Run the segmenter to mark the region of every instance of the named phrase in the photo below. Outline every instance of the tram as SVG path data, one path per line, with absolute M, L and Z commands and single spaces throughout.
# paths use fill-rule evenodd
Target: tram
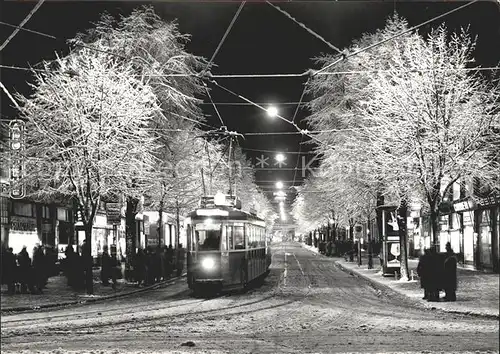
M 222 290 L 239 289 L 245 288 L 251 281 L 267 276 L 271 262 L 271 252 L 268 246 L 266 235 L 265 222 L 254 214 L 241 211 L 241 202 L 233 196 L 229 196 L 222 194 L 217 194 L 212 197 L 203 197 L 200 202 L 200 207 L 189 214 L 186 220 L 187 246 L 187 279 L 189 287 L 195 294 L 199 294 L 218 292 Z

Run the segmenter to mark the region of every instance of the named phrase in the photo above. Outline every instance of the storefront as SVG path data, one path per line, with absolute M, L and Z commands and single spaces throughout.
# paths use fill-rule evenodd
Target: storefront
M 54 246 L 56 245 L 55 238 L 55 224 L 53 214 L 54 209 L 47 205 L 42 204 L 38 206 L 38 225 L 40 232 L 39 238 L 41 239 L 42 245 L 47 245 Z
M 36 208 L 34 203 L 19 201 L 12 201 L 12 213 L 10 217 L 10 226 L 8 242 L 8 246 L 13 248 L 13 252 L 16 254 L 20 252 L 24 246 L 26 248 L 31 257 L 35 246 L 41 243 L 37 229 Z
M 460 249 L 463 253 L 463 260 L 465 264 L 481 269 L 499 271 L 499 208 L 500 201 L 498 197 L 489 197 L 475 201 L 468 199 L 463 199 L 458 201 L 453 204 L 454 211 L 460 214 L 462 224 L 461 231 Z
M 98 214 L 96 216 L 92 231 L 91 251 L 92 257 L 98 257 L 103 251 L 103 247 L 106 246 L 108 247 L 113 244 L 113 226 L 107 224 L 107 219 L 105 214 L 103 215 Z

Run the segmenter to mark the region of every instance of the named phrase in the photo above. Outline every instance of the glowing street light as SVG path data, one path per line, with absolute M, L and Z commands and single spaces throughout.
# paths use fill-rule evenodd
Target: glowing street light
M 272 118 L 276 117 L 278 115 L 278 111 L 276 107 L 274 106 L 269 106 L 267 109 L 267 115 Z
M 275 157 L 276 161 L 279 163 L 281 163 L 285 161 L 285 157 L 282 153 L 278 153 Z
M 281 189 L 283 188 L 283 182 L 279 181 L 277 181 L 276 184 L 276 188 Z

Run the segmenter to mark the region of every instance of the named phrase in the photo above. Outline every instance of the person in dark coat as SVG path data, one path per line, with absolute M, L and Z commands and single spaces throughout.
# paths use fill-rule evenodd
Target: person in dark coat
M 135 274 L 135 279 L 137 282 L 137 286 L 144 285 L 145 280 L 146 276 L 146 256 L 142 248 L 139 248 L 137 253 L 135 257 L 135 268 L 134 266 Z
M 33 254 L 33 260 L 34 282 L 36 287 L 39 293 L 43 293 L 42 289 L 46 287 L 48 277 L 47 276 L 47 264 L 45 255 L 42 246 L 37 246 L 39 247 L 35 247 Z
M 185 255 L 185 251 L 183 248 L 183 247 L 182 243 L 179 243 L 176 254 L 176 273 L 178 277 L 182 274 L 183 267 L 184 265 Z
M 327 251 L 327 256 L 333 256 L 332 250 L 333 250 L 332 242 L 330 241 L 329 240 L 326 247 Z
M 152 262 L 153 254 L 152 256 L 152 251 L 151 247 L 147 247 L 146 250 L 145 258 L 146 272 L 145 281 L 145 285 L 149 285 L 152 284 L 153 273 Z
M 104 245 L 106 246 L 103 246 L 103 251 L 101 255 L 101 270 L 100 274 L 101 278 L 101 281 L 104 286 L 108 286 L 109 284 L 109 280 L 112 276 L 112 268 L 111 260 L 110 256 L 108 252 L 108 246 Z
M 2 271 L 3 279 L 4 283 L 8 285 L 8 294 L 15 294 L 15 286 L 17 274 L 17 264 L 15 255 L 13 253 L 13 249 L 9 247 L 5 251 L 5 252 L 2 256 Z
M 457 259 L 455 254 L 449 242 L 446 245 L 446 257 L 444 263 L 443 284 L 443 288 L 445 291 L 445 301 L 456 301 L 457 277 Z
M 32 268 L 31 260 L 25 246 L 24 246 L 21 251 L 18 255 L 19 271 L 19 278 L 21 285 L 21 293 L 26 294 L 29 287 L 30 293 L 35 293 Z
M 429 268 L 429 273 L 427 273 L 428 277 L 428 283 L 426 280 L 426 284 L 428 284 L 429 291 L 427 300 L 433 302 L 439 301 L 439 294 L 441 286 L 442 272 L 443 265 L 440 258 L 435 249 L 436 248 L 431 248 L 430 253 L 428 260 Z
M 429 249 L 424 249 L 424 255 L 421 256 L 417 267 L 417 273 L 420 279 L 420 284 L 424 291 L 424 295 L 423 299 L 429 299 L 430 295 L 430 284 L 429 280 L 432 275 L 432 270 L 430 267 L 430 261 L 431 253 Z
M 63 264 L 63 271 L 67 278 L 67 285 L 73 287 L 75 283 L 75 278 L 76 274 L 75 270 L 76 264 L 76 255 L 75 253 L 72 245 L 68 245 L 66 248 L 65 253 L 65 258 Z
M 172 246 L 170 244 L 166 250 L 166 257 L 165 262 L 166 270 L 165 270 L 167 278 L 168 279 L 172 276 L 172 272 L 174 267 L 173 265 L 174 257 L 174 252 Z
M 162 277 L 162 250 L 160 246 L 157 246 L 155 252 L 154 258 L 155 274 L 155 282 L 160 282 Z

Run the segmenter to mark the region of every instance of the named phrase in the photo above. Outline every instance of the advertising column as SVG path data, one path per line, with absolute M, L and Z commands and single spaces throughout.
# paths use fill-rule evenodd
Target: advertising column
M 393 274 L 396 272 L 400 273 L 400 250 L 399 229 L 396 217 L 396 207 L 384 207 L 382 210 L 382 225 L 383 247 L 383 274 Z

